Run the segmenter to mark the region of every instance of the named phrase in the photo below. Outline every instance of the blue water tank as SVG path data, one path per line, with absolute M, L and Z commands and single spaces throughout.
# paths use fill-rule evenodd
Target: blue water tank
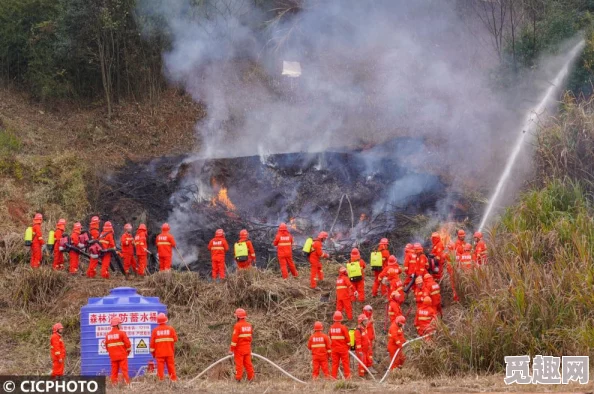
M 87 305 L 81 307 L 81 372 L 82 376 L 110 375 L 111 366 L 110 361 L 105 345 L 105 336 L 111 330 L 110 321 L 112 317 L 117 316 L 122 320 L 121 328 L 128 334 L 132 346 L 132 350 L 128 358 L 129 364 L 129 373 L 131 378 L 137 375 L 140 368 L 147 365 L 152 358 L 149 351 L 149 343 L 152 330 L 158 325 L 156 321 L 158 313 L 166 313 L 166 306 L 159 302 L 159 297 L 145 297 L 138 294 L 135 288 L 127 287 L 119 287 L 111 290 L 109 296 L 98 298 L 90 298 Z

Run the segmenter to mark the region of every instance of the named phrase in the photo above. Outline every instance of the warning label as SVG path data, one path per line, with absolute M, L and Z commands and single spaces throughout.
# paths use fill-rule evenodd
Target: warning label
M 148 325 L 120 325 L 121 329 L 130 337 L 145 337 L 151 335 L 151 326 L 147 324 Z M 110 326 L 95 326 L 95 332 L 96 338 L 103 338 L 111 331 L 112 327 Z
M 98 342 L 98 355 L 103 355 L 107 356 L 108 354 L 106 347 L 105 339 L 100 339 Z M 133 358 L 134 354 L 134 353 L 132 350 L 128 356 L 128 358 Z
M 135 338 L 134 341 L 134 349 L 135 354 L 149 354 L 149 338 Z

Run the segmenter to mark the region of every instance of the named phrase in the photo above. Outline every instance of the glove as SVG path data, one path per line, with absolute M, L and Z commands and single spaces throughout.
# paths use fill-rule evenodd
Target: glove
M 353 297 L 358 297 L 358 293 L 356 290 L 353 295 L 355 296 Z
M 58 361 L 59 363 L 63 363 L 64 360 L 63 359 L 59 359 Z

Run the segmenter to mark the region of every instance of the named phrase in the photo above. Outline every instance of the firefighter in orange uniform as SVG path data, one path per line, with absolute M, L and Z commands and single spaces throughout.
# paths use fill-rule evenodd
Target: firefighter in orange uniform
M 464 245 L 464 248 L 462 253 L 459 257 L 459 265 L 462 271 L 467 272 L 469 272 L 473 270 L 475 266 L 475 263 L 472 258 L 473 258 L 472 253 L 472 245 L 468 243 Z
M 33 220 L 33 224 L 32 228 L 33 232 L 33 236 L 31 244 L 31 253 L 30 266 L 33 268 L 39 268 L 42 258 L 42 247 L 44 243 L 42 233 L 41 226 L 43 219 L 42 214 L 36 213 Z
M 466 243 L 465 239 L 465 235 L 466 235 L 464 230 L 460 229 L 457 233 L 457 238 L 455 242 L 455 247 L 456 255 L 458 256 L 462 255 L 464 251 L 464 247 Z
M 356 354 L 360 361 L 367 367 L 371 366 L 370 359 L 369 361 L 370 343 L 369 338 L 367 333 L 367 329 L 368 319 L 364 314 L 358 315 L 358 326 L 355 332 L 355 342 Z M 358 367 L 359 376 L 364 377 L 366 373 L 365 369 L 361 363 L 357 362 L 359 369 Z
M 166 366 L 171 381 L 177 381 L 175 366 L 175 344 L 178 339 L 175 329 L 167 324 L 168 320 L 167 316 L 163 313 L 159 313 L 157 320 L 158 325 L 152 332 L 150 342 L 150 353 L 157 361 L 157 375 L 159 380 L 164 380 L 164 371 Z
M 110 323 L 112 328 L 105 337 L 105 343 L 111 362 L 111 380 L 112 384 L 118 384 L 118 377 L 120 370 L 127 385 L 131 382 L 128 374 L 128 358 L 127 358 L 131 351 L 131 343 L 126 333 L 120 329 L 120 324 L 121 322 L 119 317 L 113 317 Z
M 429 293 L 427 289 L 424 285 L 424 280 L 422 276 L 418 276 L 415 280 L 415 284 L 414 293 L 415 299 L 417 306 L 417 308 L 422 304 L 425 297 L 429 296 Z
M 365 261 L 361 258 L 359 250 L 357 248 L 353 248 L 350 257 L 350 261 L 346 265 L 347 272 L 350 280 L 356 291 L 358 295 L 358 297 L 353 296 L 351 300 L 353 301 L 365 302 L 365 275 L 364 270 L 366 267 Z
M 430 297 L 426 296 L 423 301 L 418 307 L 415 319 L 415 326 L 417 330 L 419 336 L 422 336 L 434 332 L 435 328 L 436 312 L 432 305 L 432 301 Z
M 64 375 L 64 368 L 66 355 L 65 346 L 62 337 L 63 331 L 63 327 L 61 323 L 55 323 L 52 329 L 52 334 L 50 338 L 50 353 L 52 361 L 52 371 L 51 376 L 52 378 L 61 377 Z
M 226 242 L 224 231 L 221 229 L 217 229 L 215 233 L 215 237 L 209 242 L 208 249 L 211 253 L 212 271 L 212 279 L 215 280 L 221 279 L 225 279 L 225 272 L 226 268 L 225 263 L 225 255 L 229 248 L 227 241 Z
M 319 370 L 321 369 L 326 379 L 330 378 L 330 375 L 328 367 L 328 361 L 331 356 L 331 342 L 329 336 L 323 333 L 323 324 L 317 320 L 314 324 L 314 332 L 310 337 L 307 345 L 312 354 L 312 377 L 315 381 L 319 375 Z
M 339 366 L 342 362 L 342 366 L 345 379 L 350 379 L 349 348 L 350 350 L 350 337 L 349 332 L 346 326 L 342 324 L 343 316 L 340 311 L 336 311 L 333 316 L 333 320 L 334 322 L 330 328 L 329 335 L 331 340 L 332 378 L 337 379 Z
M 82 228 L 81 223 L 77 222 L 73 226 L 71 237 L 71 244 L 74 248 L 69 249 L 69 273 L 73 275 L 77 274 L 79 265 L 80 250 L 85 246 L 80 243 L 80 236 Z
M 322 269 L 322 265 L 320 259 L 325 259 L 329 258 L 329 255 L 323 251 L 323 244 L 328 237 L 328 233 L 323 231 L 318 234 L 318 236 L 314 242 L 313 241 L 311 252 L 309 256 L 309 261 L 311 266 L 310 281 L 310 287 L 313 289 L 317 288 L 317 284 L 318 280 L 324 280 L 324 275 Z
M 252 325 L 246 321 L 247 315 L 246 310 L 239 308 L 235 310 L 235 315 L 237 322 L 234 327 L 230 349 L 230 354 L 234 355 L 236 371 L 235 377 L 236 381 L 240 382 L 243 376 L 243 370 L 245 366 L 248 381 L 252 381 L 254 378 L 254 372 L 251 355 L 251 346 L 253 331 Z
M 382 282 L 382 284 L 385 284 L 388 289 L 387 299 L 390 300 L 392 292 L 397 291 L 403 294 L 403 285 L 402 281 L 400 277 L 401 271 L 397 260 L 395 256 L 391 255 L 388 259 L 388 263 L 386 268 L 380 273 L 379 278 Z
M 437 269 L 437 273 L 432 270 L 429 271 L 436 281 L 440 281 L 443 275 L 445 260 L 444 246 L 440 236 L 437 232 L 434 232 L 431 237 L 432 245 L 431 255 L 432 255 L 434 260 L 437 265 L 433 270 Z
M 145 271 L 147 267 L 148 242 L 147 241 L 147 229 L 145 224 L 140 224 L 137 230 L 136 235 L 134 238 L 134 243 L 135 247 L 136 255 L 138 259 L 138 275 L 143 276 L 145 275 Z
M 245 228 L 240 231 L 238 242 L 235 247 L 234 253 L 235 255 L 235 259 L 239 269 L 248 269 L 254 264 L 256 260 L 256 256 L 254 248 L 252 243 L 249 239 L 249 233 Z
M 405 357 L 402 351 L 402 347 L 406 340 L 405 339 L 403 331 L 403 328 L 406 322 L 406 318 L 403 316 L 398 316 L 391 324 L 389 329 L 388 336 L 388 350 L 390 357 L 391 363 L 397 351 L 398 353 L 395 360 L 392 365 L 391 369 L 402 368 L 405 360 Z
M 100 221 L 98 216 L 93 216 L 91 219 L 89 229 L 90 240 L 89 243 L 89 250 L 90 254 L 97 255 L 99 254 L 91 253 L 92 250 L 97 250 L 97 246 L 92 246 L 98 243 L 100 234 L 99 231 L 99 225 Z M 96 277 L 96 268 L 99 262 L 98 258 L 89 257 L 89 266 L 87 270 L 87 277 L 92 278 Z
M 132 225 L 128 223 L 124 225 L 124 232 L 121 237 L 120 241 L 125 275 L 128 276 L 131 268 L 133 272 L 137 272 L 136 263 L 134 256 L 134 236 L 131 234 L 132 230 Z
M 388 248 L 388 238 L 382 238 L 377 249 L 382 255 L 382 269 L 379 271 L 373 271 L 374 276 L 375 274 L 375 279 L 373 283 L 373 287 L 371 289 L 371 293 L 374 297 L 377 296 L 377 292 L 381 287 L 381 294 L 387 297 L 389 288 L 385 285 L 381 283 L 380 275 L 388 266 L 388 260 L 390 257 L 390 251 Z
M 172 256 L 173 255 L 172 250 L 176 247 L 176 243 L 174 237 L 170 233 L 170 227 L 168 223 L 164 223 L 162 226 L 162 232 L 157 236 L 156 241 L 157 250 L 159 261 L 160 271 L 170 271 L 171 268 Z
M 61 245 L 61 240 L 65 231 L 66 222 L 65 219 L 59 219 L 57 223 L 56 228 L 54 234 L 56 242 L 56 245 L 54 245 L 54 249 L 53 270 L 60 270 L 64 269 L 64 254 L 65 250 L 61 250 L 60 243 Z
M 390 322 L 394 322 L 397 317 L 402 315 L 401 305 L 404 300 L 402 295 L 399 291 L 394 291 L 391 295 L 389 304 L 388 309 L 388 317 Z
M 288 271 L 290 271 L 293 277 L 297 277 L 298 275 L 292 256 L 293 238 L 288 229 L 286 223 L 280 223 L 273 245 L 277 247 L 277 255 L 281 271 L 281 274 L 284 279 L 288 279 Z
M 474 255 L 474 260 L 477 266 L 479 267 L 487 263 L 487 248 L 485 243 L 483 239 L 483 234 L 478 231 L 474 233 L 475 246 Z
M 371 305 L 366 305 L 363 309 L 363 314 L 367 317 L 368 321 L 367 326 L 367 333 L 370 344 L 369 349 L 369 359 L 370 363 L 366 366 L 370 367 L 373 363 L 373 352 L 376 336 L 375 328 L 373 316 L 373 309 Z
M 435 309 L 440 318 L 442 316 L 441 295 L 441 291 L 440 286 L 433 278 L 430 274 L 425 274 L 423 284 L 425 292 L 431 297 L 432 301 L 432 305 Z
M 104 223 L 103 230 L 99 237 L 99 242 L 102 247 L 102 255 L 101 276 L 107 280 L 110 276 L 109 271 L 111 260 L 112 254 L 115 249 L 115 242 L 113 228 L 111 222 L 108 221 Z
M 341 266 L 339 269 L 339 273 L 338 277 L 336 281 L 336 301 L 337 303 L 336 310 L 342 312 L 344 311 L 346 313 L 348 320 L 352 320 L 352 308 L 351 297 L 352 293 L 355 297 L 358 295 L 354 287 L 348 278 L 347 269 Z
M 411 280 L 411 277 L 413 273 L 414 269 L 408 269 L 411 264 L 411 260 L 415 257 L 413 245 L 409 243 L 405 246 L 404 254 L 403 271 L 405 275 L 405 279 L 404 286 L 407 286 Z

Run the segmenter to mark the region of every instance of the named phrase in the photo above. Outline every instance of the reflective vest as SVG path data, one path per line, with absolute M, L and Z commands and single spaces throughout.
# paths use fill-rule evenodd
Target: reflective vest
M 236 242 L 234 245 L 234 249 L 235 259 L 238 261 L 247 261 L 248 259 L 248 250 L 247 243 L 245 242 Z
M 32 227 L 28 227 L 25 232 L 24 243 L 25 241 L 25 246 L 31 246 L 32 244 L 33 235 L 33 231 Z
M 358 281 L 362 279 L 362 272 L 361 267 L 358 260 L 356 261 L 350 262 L 346 264 L 347 271 L 349 279 L 352 281 Z
M 305 242 L 302 251 L 309 254 L 310 253 L 312 252 L 313 240 L 310 236 Z
M 370 260 L 371 267 L 373 271 L 381 271 L 383 268 L 383 257 L 381 252 L 380 251 L 376 251 L 371 253 Z

